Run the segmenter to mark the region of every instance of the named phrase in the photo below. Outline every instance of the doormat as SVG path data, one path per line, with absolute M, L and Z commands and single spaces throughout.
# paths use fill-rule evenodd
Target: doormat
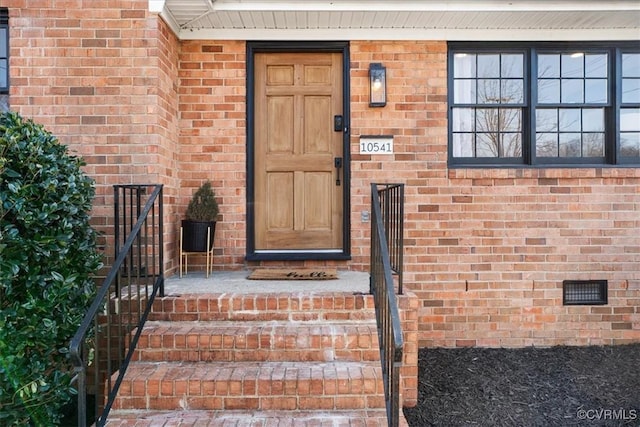
M 323 269 L 301 268 L 277 269 L 263 269 L 255 269 L 247 278 L 251 280 L 330 280 L 338 278 L 336 269 Z

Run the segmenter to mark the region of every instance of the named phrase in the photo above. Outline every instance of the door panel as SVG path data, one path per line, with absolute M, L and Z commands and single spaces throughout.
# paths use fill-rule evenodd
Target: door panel
M 254 158 L 255 200 L 255 250 L 260 251 L 313 250 L 342 250 L 343 200 L 343 186 L 335 184 L 337 179 L 334 158 L 343 156 L 343 133 L 333 131 L 333 116 L 342 114 L 342 55 L 338 53 L 256 53 L 254 58 L 255 68 L 255 112 Z

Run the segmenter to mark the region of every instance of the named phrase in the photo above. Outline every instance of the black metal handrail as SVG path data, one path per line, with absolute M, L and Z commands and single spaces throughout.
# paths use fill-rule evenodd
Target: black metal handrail
M 404 241 L 404 184 L 373 184 L 376 186 L 380 201 L 381 215 L 383 226 L 387 240 L 391 270 L 397 277 L 397 282 L 398 294 L 403 294 L 403 263 Z
M 375 302 L 383 379 L 388 423 L 390 427 L 399 426 L 400 408 L 400 372 L 403 356 L 403 339 L 399 313 L 395 291 L 393 273 L 397 274 L 399 291 L 401 294 L 402 284 L 403 220 L 404 188 L 403 184 L 371 184 L 371 207 L 372 211 L 371 234 L 370 286 Z
M 164 295 L 163 248 L 163 185 L 115 185 L 114 190 L 115 260 L 79 328 L 70 343 L 69 352 L 76 375 L 78 395 L 78 426 L 83 427 L 89 424 L 104 425 L 119 388 L 156 294 Z M 88 396 L 94 396 L 95 400 L 90 408 L 87 404 Z M 112 378 L 117 371 L 117 378 Z

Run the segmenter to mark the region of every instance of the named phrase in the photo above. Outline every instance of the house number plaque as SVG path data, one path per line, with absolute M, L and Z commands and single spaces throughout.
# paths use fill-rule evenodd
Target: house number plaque
M 393 135 L 387 135 L 385 136 L 361 136 L 359 144 L 360 146 L 360 154 L 393 154 L 394 149 L 393 144 Z

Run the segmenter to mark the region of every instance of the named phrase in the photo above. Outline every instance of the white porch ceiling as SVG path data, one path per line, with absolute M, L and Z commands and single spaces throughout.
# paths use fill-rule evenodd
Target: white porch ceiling
M 160 13 L 180 39 L 295 40 L 564 40 L 640 40 L 640 0 L 609 1 L 605 0 L 531 0 L 487 1 L 451 0 L 447 1 L 429 0 L 378 1 L 352 0 L 314 1 L 293 0 L 149 0 L 150 11 Z

